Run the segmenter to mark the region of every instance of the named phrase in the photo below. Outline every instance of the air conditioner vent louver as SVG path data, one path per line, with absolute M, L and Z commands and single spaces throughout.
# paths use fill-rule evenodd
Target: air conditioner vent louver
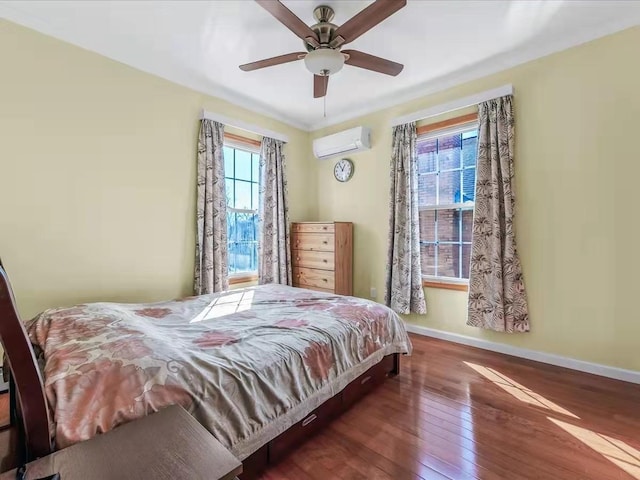
M 331 135 L 313 140 L 313 148 L 316 158 L 321 159 L 326 159 L 335 156 L 371 149 L 370 128 L 360 126 Z

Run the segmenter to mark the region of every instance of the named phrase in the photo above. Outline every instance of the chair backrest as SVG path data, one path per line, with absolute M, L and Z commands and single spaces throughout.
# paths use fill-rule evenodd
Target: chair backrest
M 32 346 L 24 326 L 17 311 L 10 282 L 0 260 L 0 338 L 6 354 L 10 368 L 10 372 L 15 386 L 15 399 L 19 405 L 26 449 L 27 460 L 45 456 L 52 452 L 51 440 L 49 430 L 49 416 L 46 397 L 44 391 L 42 378 Z

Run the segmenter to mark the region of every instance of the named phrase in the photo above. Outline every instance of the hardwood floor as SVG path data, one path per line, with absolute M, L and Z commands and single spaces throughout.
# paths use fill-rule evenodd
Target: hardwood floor
M 391 379 L 330 424 L 328 428 L 308 441 L 263 475 L 262 480 L 350 479 L 459 479 L 640 480 L 640 386 L 420 336 L 412 335 L 414 350 L 412 357 L 401 358 L 401 375 Z
M 0 429 L 9 425 L 9 397 L 8 393 L 0 394 Z
M 9 428 L 9 397 L 8 393 L 0 394 L 0 473 L 15 468 L 17 461 L 15 453 L 17 449 L 17 439 L 18 439 L 16 430 Z

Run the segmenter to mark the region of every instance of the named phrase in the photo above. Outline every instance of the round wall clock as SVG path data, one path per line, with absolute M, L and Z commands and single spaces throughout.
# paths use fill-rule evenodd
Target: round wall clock
M 340 160 L 335 164 L 334 171 L 334 175 L 336 179 L 341 182 L 345 182 L 349 180 L 353 176 L 354 170 L 354 166 L 352 161 L 345 158 Z

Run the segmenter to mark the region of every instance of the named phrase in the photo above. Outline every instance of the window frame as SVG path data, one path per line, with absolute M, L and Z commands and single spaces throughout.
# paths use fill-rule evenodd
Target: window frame
M 260 155 L 261 145 L 260 141 L 247 138 L 242 136 L 229 133 L 224 133 L 223 147 L 226 147 L 254 154 Z M 229 285 L 235 285 L 243 283 L 250 283 L 258 280 L 258 270 L 232 273 L 227 273 Z M 243 209 L 227 206 L 227 213 L 249 213 L 259 215 L 259 209 Z M 237 177 L 228 177 L 225 171 L 225 179 L 233 178 L 235 182 Z M 257 183 L 259 189 L 259 178 Z
M 417 143 L 434 139 L 479 128 L 477 112 L 417 128 Z M 469 279 L 434 275 L 426 275 L 421 272 L 423 287 L 439 288 L 463 291 L 468 291 Z M 458 211 L 470 210 L 475 212 L 475 196 L 473 202 L 462 202 L 438 205 L 418 205 L 419 212 L 428 211 L 436 212 L 441 210 Z M 472 166 L 465 167 L 461 159 L 460 167 L 453 169 L 437 170 L 438 175 L 443 172 L 460 171 L 462 187 L 464 171 L 477 167 L 477 162 Z M 462 225 L 460 225 L 460 242 L 444 242 L 444 244 L 460 245 L 459 254 L 462 257 L 462 245 L 471 245 L 471 242 L 462 242 Z M 440 244 L 437 237 L 437 226 L 436 229 L 435 245 Z M 439 201 L 438 187 L 436 185 L 436 197 Z M 459 221 L 462 222 L 462 214 Z M 421 246 L 423 241 L 420 237 Z M 421 176 L 429 174 L 418 174 Z

